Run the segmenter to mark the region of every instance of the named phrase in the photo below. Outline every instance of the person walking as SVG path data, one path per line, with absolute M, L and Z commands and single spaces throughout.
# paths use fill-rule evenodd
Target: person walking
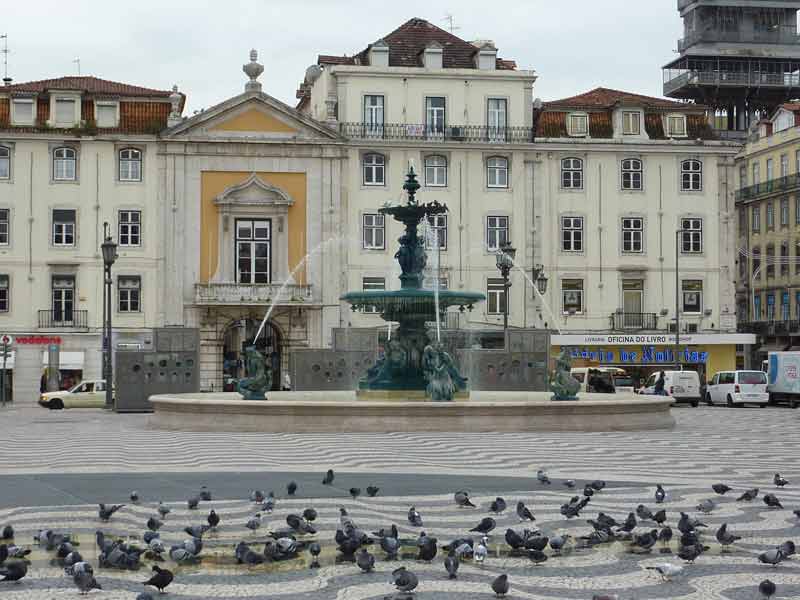
M 661 371 L 655 383 L 654 388 L 654 394 L 663 396 L 666 395 L 665 388 L 665 372 Z

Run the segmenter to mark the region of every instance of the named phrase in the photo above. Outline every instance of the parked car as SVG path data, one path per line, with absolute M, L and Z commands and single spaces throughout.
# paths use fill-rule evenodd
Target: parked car
M 701 396 L 699 375 L 696 371 L 664 371 L 665 377 L 665 383 L 664 387 L 665 395 L 672 397 L 676 403 L 689 403 L 694 407 L 698 407 Z M 660 372 L 656 371 L 649 376 L 639 394 L 654 395 L 656 382 L 659 378 Z
M 53 409 L 76 408 L 103 408 L 105 405 L 105 380 L 88 380 L 77 384 L 70 389 L 58 391 L 42 393 L 39 399 L 39 404 L 46 408 Z
M 577 367 L 571 369 L 570 374 L 582 384 L 578 393 L 615 393 L 613 372 L 617 369 L 600 367 Z
M 731 407 L 737 404 L 753 404 L 763 407 L 769 403 L 769 394 L 767 390 L 767 375 L 760 371 L 723 371 L 715 374 L 707 386 L 705 400 L 707 404 L 724 404 Z

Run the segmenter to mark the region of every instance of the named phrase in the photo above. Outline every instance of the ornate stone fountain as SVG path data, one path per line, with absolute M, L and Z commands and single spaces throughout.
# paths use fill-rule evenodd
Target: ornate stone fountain
M 418 226 L 426 217 L 447 212 L 447 206 L 436 201 L 423 204 L 417 202 L 415 195 L 420 186 L 411 167 L 403 187 L 408 195 L 407 204 L 382 207 L 379 212 L 405 224 L 405 231 L 399 239 L 400 247 L 395 256 L 402 270 L 400 290 L 350 292 L 341 297 L 356 310 L 372 306 L 385 321 L 398 322 L 399 326 L 386 344 L 384 356 L 371 368 L 359 383 L 358 396 L 367 398 L 394 397 L 405 399 L 426 396 L 434 400 L 452 400 L 454 395 L 465 396 L 467 391 L 467 380 L 459 374 L 454 362 L 437 340 L 432 340 L 426 324 L 436 320 L 437 293 L 440 316 L 451 306 L 458 306 L 461 311 L 472 310 L 474 303 L 486 300 L 481 293 L 449 290 L 428 290 L 422 288 L 423 273 L 427 260 L 424 241 L 419 235 Z

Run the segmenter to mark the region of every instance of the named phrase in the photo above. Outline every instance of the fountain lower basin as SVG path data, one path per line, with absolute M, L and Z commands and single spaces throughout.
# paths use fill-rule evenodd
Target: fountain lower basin
M 644 397 L 631 394 L 582 394 L 578 402 L 551 402 L 551 392 L 520 392 L 472 391 L 468 401 L 442 402 L 421 401 L 409 398 L 384 401 L 357 399 L 355 391 L 269 392 L 267 401 L 245 401 L 236 393 L 163 394 L 150 397 L 154 412 L 148 420 L 151 429 L 190 431 L 247 431 L 272 433 L 443 432 L 615 431 L 670 429 L 676 424 L 670 409 L 673 401 L 668 397 Z

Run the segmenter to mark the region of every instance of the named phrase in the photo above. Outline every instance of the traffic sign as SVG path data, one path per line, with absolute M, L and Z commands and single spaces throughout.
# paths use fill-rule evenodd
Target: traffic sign
M 13 337 L 7 334 L 3 334 L 0 338 L 0 344 L 5 345 L 12 345 L 14 341 Z

